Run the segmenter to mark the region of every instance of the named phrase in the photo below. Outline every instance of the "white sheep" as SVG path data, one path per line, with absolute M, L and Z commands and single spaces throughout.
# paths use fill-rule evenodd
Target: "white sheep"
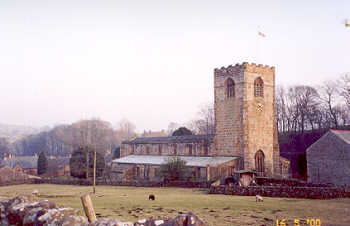
M 259 195 L 256 195 L 256 202 L 263 202 L 263 197 Z

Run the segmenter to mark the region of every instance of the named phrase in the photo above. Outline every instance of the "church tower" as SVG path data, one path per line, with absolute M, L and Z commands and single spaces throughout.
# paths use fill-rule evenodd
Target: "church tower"
M 279 150 L 277 128 L 275 116 L 275 71 L 274 67 L 244 63 L 233 66 L 223 67 L 214 71 L 214 86 L 215 134 L 214 141 L 215 149 L 213 155 L 220 156 L 240 156 L 242 159 L 241 165 L 235 169 L 256 170 L 259 176 L 276 177 L 280 176 Z

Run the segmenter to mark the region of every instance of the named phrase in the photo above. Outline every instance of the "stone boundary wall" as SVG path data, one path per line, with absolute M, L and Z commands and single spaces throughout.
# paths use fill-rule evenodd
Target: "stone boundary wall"
M 122 186 L 146 187 L 173 187 L 194 188 L 208 188 L 210 187 L 210 183 L 206 182 L 199 182 L 177 181 L 173 181 L 166 184 L 160 183 L 162 182 L 144 181 L 117 181 L 109 182 L 97 181 L 96 184 L 97 185 Z M 90 186 L 92 185 L 92 181 L 86 180 L 72 180 L 52 179 L 35 179 L 34 183 L 37 184 L 56 184 L 75 185 Z
M 21 185 L 22 184 L 35 184 L 35 180 L 37 179 L 28 179 L 24 180 L 16 181 L 0 182 L 0 187 L 3 186 Z
M 294 179 L 285 179 L 267 178 L 258 177 L 257 176 L 256 181 L 258 184 L 258 185 L 267 186 L 281 186 L 300 187 L 334 187 L 334 185 L 330 184 L 324 184 L 308 183 L 300 180 Z
M 0 225 L 4 226 L 13 225 L 41 226 L 46 225 L 68 226 L 69 225 L 92 226 L 108 226 L 112 225 L 119 226 L 182 226 L 192 225 L 197 226 L 206 226 L 207 224 L 191 212 L 184 213 L 174 218 L 167 217 L 147 218 L 139 220 L 136 222 L 123 222 L 119 219 L 105 218 L 101 218 L 91 224 L 86 217 L 81 215 L 81 211 L 80 210 L 67 207 L 58 207 L 55 202 L 45 200 L 39 201 L 35 201 L 36 198 L 32 195 L 27 195 L 25 196 L 18 196 L 11 199 L 0 201 Z
M 275 186 L 251 186 L 247 187 L 233 186 L 225 186 L 221 185 L 216 187 L 211 186 L 209 194 L 217 194 L 234 195 L 251 196 L 260 195 L 266 197 L 272 197 L 295 198 L 322 199 L 343 198 L 350 198 L 350 187 L 295 187 L 283 186 L 279 187 Z

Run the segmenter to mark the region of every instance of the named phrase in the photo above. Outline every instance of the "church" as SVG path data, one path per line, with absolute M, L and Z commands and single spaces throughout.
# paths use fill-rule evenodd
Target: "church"
M 210 181 L 227 177 L 239 171 L 254 172 L 257 176 L 266 177 L 282 178 L 287 177 L 289 169 L 289 161 L 280 156 L 275 111 L 275 67 L 245 63 L 233 65 L 214 70 L 214 92 L 215 134 L 181 136 L 136 138 L 132 140 L 122 142 L 121 149 L 121 158 L 113 160 L 112 164 L 113 170 L 117 175 L 117 180 L 149 180 L 153 181 L 160 180 L 160 165 L 166 162 L 168 157 L 177 156 L 186 161 L 186 166 L 192 177 L 200 181 Z

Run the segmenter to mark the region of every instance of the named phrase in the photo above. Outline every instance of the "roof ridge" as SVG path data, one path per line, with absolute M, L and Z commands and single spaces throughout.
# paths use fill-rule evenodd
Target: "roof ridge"
M 350 130 L 330 130 L 330 132 L 331 132 L 337 136 L 337 137 L 341 139 L 348 144 L 350 144 Z M 348 136 L 349 137 L 345 136 L 343 135 L 345 135 L 344 132 L 346 132 Z

